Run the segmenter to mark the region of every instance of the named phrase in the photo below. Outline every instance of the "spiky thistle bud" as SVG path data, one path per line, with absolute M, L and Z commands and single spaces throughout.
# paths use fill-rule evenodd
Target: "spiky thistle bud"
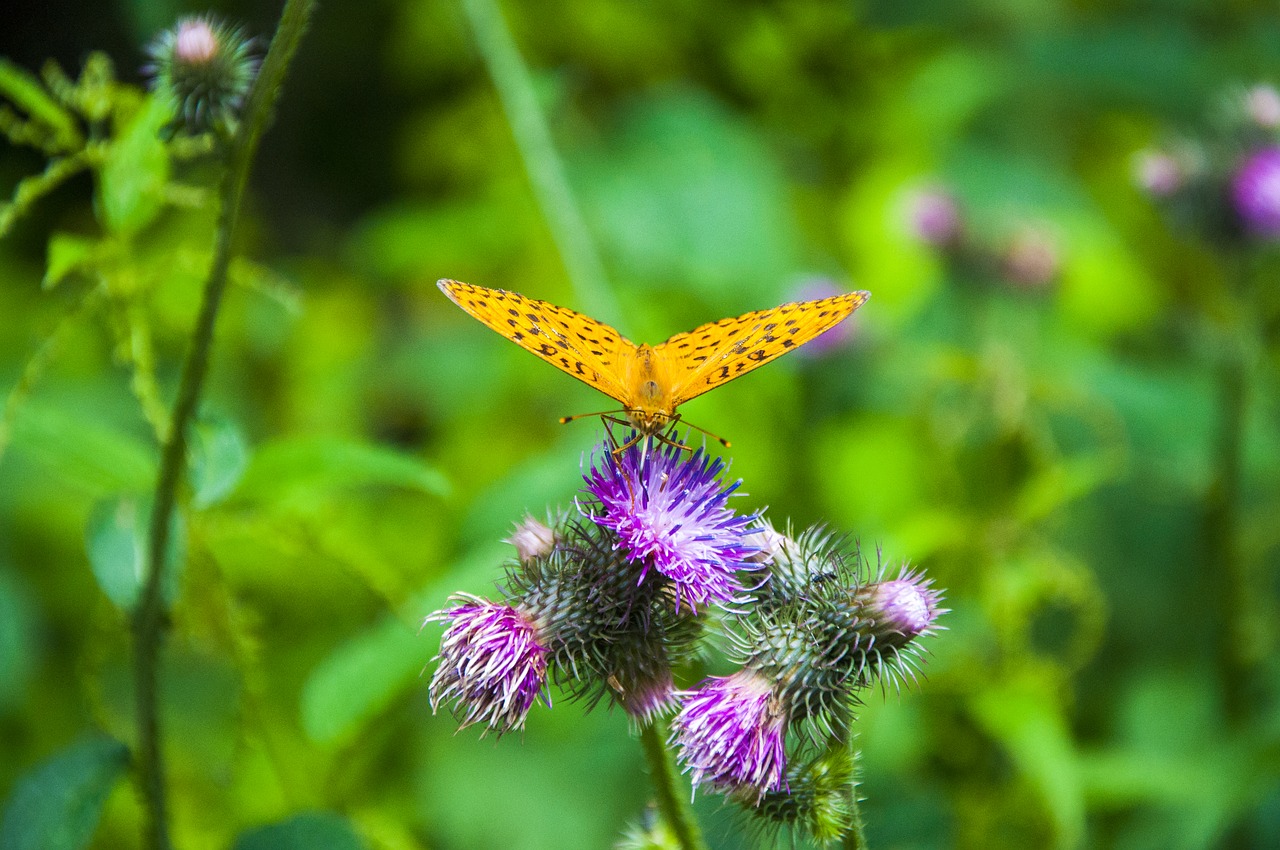
M 784 826 L 807 833 L 820 846 L 830 844 L 842 838 L 853 826 L 852 796 L 856 793 L 856 766 L 854 754 L 842 741 L 833 741 L 831 746 L 808 761 L 793 763 L 786 772 L 785 790 L 769 792 L 757 803 L 755 811 L 759 823 L 780 828 Z
M 898 685 L 902 679 L 914 677 L 919 637 L 931 633 L 941 612 L 939 595 L 919 573 L 904 570 L 892 581 L 884 582 L 882 574 L 869 581 L 859 552 L 821 529 L 812 529 L 801 536 L 770 564 L 771 580 L 757 592 L 757 605 L 735 621 L 733 651 L 740 660 L 774 682 L 783 702 L 791 707 L 793 719 L 808 723 L 810 737 L 846 734 L 859 691 L 878 680 Z
M 645 565 L 626 556 L 611 533 L 588 522 L 567 521 L 553 529 L 558 543 L 548 555 L 512 565 L 503 590 L 511 602 L 535 614 L 548 645 L 551 679 L 575 698 L 585 699 L 589 708 L 605 698 L 622 708 L 640 726 L 674 707 L 675 692 L 671 668 L 674 659 L 688 654 L 702 627 L 688 606 L 680 607 L 669 582 L 658 574 L 645 578 Z
M 430 685 L 430 700 L 434 713 L 441 703 L 448 703 L 461 728 L 481 722 L 499 734 L 522 727 L 529 710 L 540 693 L 550 705 L 544 691 L 547 675 L 548 651 L 545 638 L 535 618 L 526 611 L 510 605 L 494 603 L 466 594 L 459 594 L 451 598 L 457 605 L 430 615 L 428 621 L 448 622 L 441 644 L 438 666 Z
M 253 50 L 253 41 L 247 38 L 240 28 L 227 25 L 210 16 L 182 17 L 173 28 L 161 32 L 147 49 L 152 62 L 144 69 L 151 78 L 154 91 L 171 101 L 176 122 L 193 134 L 212 130 L 228 133 L 233 130 L 243 103 L 257 72 L 258 62 Z
M 748 560 L 757 551 L 748 538 L 756 523 L 755 515 L 738 515 L 726 505 L 742 482 L 724 485 L 719 478 L 726 468 L 722 460 L 710 457 L 700 448 L 687 457 L 680 447 L 645 438 L 617 455 L 606 445 L 598 450 L 586 478 L 588 494 L 593 498 L 581 507 L 586 517 L 614 534 L 617 548 L 642 567 L 641 582 L 652 569 L 671 581 L 678 603 L 696 610 L 709 604 L 729 606 L 744 599 L 739 572 L 757 570 L 761 566 Z

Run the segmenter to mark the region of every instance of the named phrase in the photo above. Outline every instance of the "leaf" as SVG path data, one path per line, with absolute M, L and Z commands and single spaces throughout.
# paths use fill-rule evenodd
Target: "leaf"
M 18 780 L 6 806 L 0 828 L 0 847 L 4 850 L 69 850 L 86 846 L 94 832 L 104 803 L 116 781 L 124 773 L 129 761 L 129 751 L 123 744 L 112 739 L 98 737 L 78 743 L 32 769 Z
M 364 846 L 346 819 L 336 814 L 325 812 L 302 813 L 280 823 L 261 827 L 242 834 L 234 845 L 234 850 L 360 850 Z
M 46 272 L 41 286 L 46 290 L 53 289 L 71 273 L 82 269 L 92 257 L 95 248 L 97 244 L 95 240 L 66 233 L 55 233 L 50 238 L 47 250 Z
M 167 104 L 160 98 L 150 97 L 124 127 L 110 149 L 105 163 L 99 171 L 98 204 L 103 222 L 111 232 L 126 235 L 137 233 L 156 217 L 164 200 L 164 188 L 169 176 L 168 153 L 159 135 L 171 117 Z
M 79 135 L 73 116 L 48 94 L 35 76 L 0 56 L 0 91 L 33 119 L 54 130 L 60 144 L 65 150 L 79 145 Z
M 341 645 L 313 669 L 302 691 L 301 710 L 303 726 L 311 740 L 326 743 L 345 738 L 386 707 L 421 675 L 436 651 L 420 629 L 407 623 L 418 622 L 429 612 L 444 607 L 450 594 L 462 587 L 482 587 L 498 574 L 498 566 L 509 552 L 487 543 L 462 559 L 405 606 L 405 617 L 387 615 L 372 627 Z
M 16 576 L 12 575 L 8 569 L 0 569 L 0 713 L 12 708 L 21 700 L 39 657 L 34 607 L 29 595 Z
M 1003 684 L 991 683 L 974 698 L 973 710 L 980 722 L 1006 749 L 1021 773 L 1039 794 L 1058 836 L 1057 846 L 1075 847 L 1085 834 L 1085 807 L 1080 769 L 1067 723 L 1056 703 L 1052 682 L 1039 680 L 1032 674 L 1022 680 Z
M 100 503 L 91 514 L 86 533 L 86 546 L 91 566 L 100 588 L 121 611 L 132 611 L 141 595 L 148 547 L 148 531 L 150 523 L 152 504 L 150 497 L 127 496 Z M 161 592 L 166 603 L 171 605 L 177 596 L 185 546 L 185 527 L 179 512 L 172 513 Z
M 582 194 L 589 219 L 597 224 L 603 245 L 617 258 L 618 265 L 650 281 L 687 281 L 707 297 L 720 298 L 732 291 L 746 303 L 773 297 L 781 280 L 791 272 L 798 255 L 798 237 L 781 169 L 753 129 L 709 97 L 697 92 L 674 92 L 639 103 L 623 116 L 620 127 L 606 148 L 579 155 L 574 182 Z
M 154 485 L 157 463 L 156 450 L 144 441 L 103 421 L 100 417 L 88 415 L 84 409 L 74 410 L 28 401 L 21 406 L 14 419 L 12 449 L 29 454 L 73 482 L 102 493 L 119 492 L 142 492 Z
M 248 466 L 249 448 L 241 431 L 231 420 L 218 417 L 212 417 L 199 421 L 194 430 L 191 450 L 190 473 L 193 491 L 193 505 L 197 508 L 205 508 L 218 502 L 233 490 Z
M 408 488 L 436 496 L 448 495 L 450 488 L 445 476 L 436 469 L 416 459 L 387 448 L 338 438 L 321 437 L 288 438 L 261 446 L 256 452 L 237 490 L 238 495 L 253 498 L 273 498 L 283 493 L 375 485 Z

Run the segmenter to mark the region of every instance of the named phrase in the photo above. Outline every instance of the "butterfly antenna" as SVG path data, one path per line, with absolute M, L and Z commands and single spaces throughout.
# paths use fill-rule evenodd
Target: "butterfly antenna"
M 726 448 L 730 448 L 731 444 L 730 441 L 710 431 L 685 420 L 684 419 L 686 425 L 716 440 Z
M 602 417 L 619 414 L 625 414 L 626 410 L 610 410 L 606 411 L 579 414 L 563 417 L 558 420 L 560 424 L 566 424 L 579 419 L 600 416 Z

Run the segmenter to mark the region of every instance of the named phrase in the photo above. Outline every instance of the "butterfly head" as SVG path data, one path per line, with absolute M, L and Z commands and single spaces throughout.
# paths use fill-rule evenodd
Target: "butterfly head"
M 677 417 L 663 410 L 655 408 L 630 408 L 626 410 L 627 420 L 635 427 L 637 431 L 646 436 L 652 436 L 663 432 Z

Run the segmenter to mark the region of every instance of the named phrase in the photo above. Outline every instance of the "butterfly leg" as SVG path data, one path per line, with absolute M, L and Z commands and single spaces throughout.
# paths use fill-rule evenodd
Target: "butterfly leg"
M 666 426 L 665 433 L 661 433 L 655 434 L 656 439 L 665 444 L 670 445 L 678 450 L 692 452 L 692 448 L 674 438 L 677 426 L 681 418 L 681 414 L 677 413 L 669 418 Z

